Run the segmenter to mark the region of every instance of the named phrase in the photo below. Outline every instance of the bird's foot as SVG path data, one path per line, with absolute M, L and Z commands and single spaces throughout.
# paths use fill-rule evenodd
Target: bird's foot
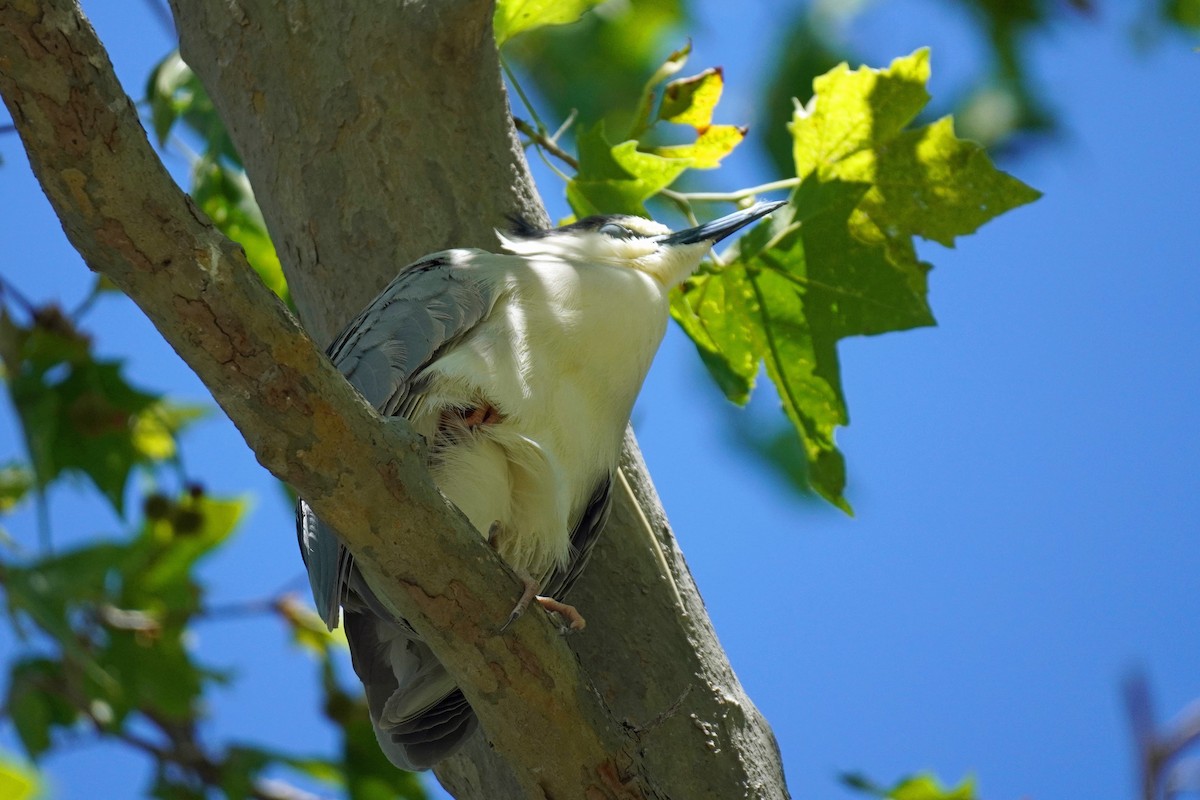
M 537 596 L 536 600 L 546 610 L 560 615 L 567 624 L 565 631 L 567 633 L 581 631 L 586 627 L 586 621 L 575 607 L 550 597 Z
M 533 599 L 537 598 L 539 602 L 543 599 L 536 594 L 540 589 L 539 582 L 518 570 L 517 575 L 522 581 L 524 589 L 520 598 L 512 610 L 508 619 L 500 629 L 503 634 L 526 610 Z
M 536 593 L 540 590 L 540 583 L 526 574 L 518 572 L 518 576 L 523 582 L 523 593 L 510 614 L 508 619 L 500 629 L 501 634 L 507 630 L 525 611 L 532 601 L 536 600 L 543 608 L 550 612 L 556 613 L 562 617 L 567 624 L 562 632 L 567 633 L 581 631 L 586 627 L 586 621 L 575 607 L 559 601 L 551 597 L 541 596 Z M 495 523 L 492 528 L 496 528 Z

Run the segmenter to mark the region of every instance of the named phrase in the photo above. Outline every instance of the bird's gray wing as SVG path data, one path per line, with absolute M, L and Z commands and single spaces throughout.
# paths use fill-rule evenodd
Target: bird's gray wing
M 563 600 L 581 574 L 589 559 L 595 544 L 608 519 L 611 507 L 613 474 L 607 473 L 597 484 L 580 518 L 571 533 L 571 551 L 569 561 L 563 567 L 555 568 L 546 579 L 542 581 L 541 594 Z
M 335 339 L 325 352 L 347 379 L 383 416 L 413 417 L 423 400 L 422 371 L 484 320 L 495 304 L 497 292 L 470 263 L 485 253 L 477 250 L 451 250 L 433 255 L 404 269 Z M 318 613 L 331 630 L 337 625 L 338 611 L 355 570 L 351 556 L 335 533 L 315 516 L 302 500 L 297 507 L 297 533 Z M 360 598 L 374 605 L 374 597 Z
M 297 531 L 318 612 L 331 630 L 336 626 L 340 606 L 354 669 L 365 688 L 371 720 L 381 748 L 393 764 L 404 769 L 426 769 L 455 751 L 477 727 L 477 718 L 457 686 L 429 648 L 410 627 L 381 604 L 334 530 L 322 522 L 302 499 L 298 503 Z M 470 267 L 470 261 L 484 252 L 458 250 L 437 254 L 407 268 L 345 328 L 326 352 L 345 377 L 382 415 L 412 418 L 419 409 L 426 389 L 421 372 L 484 320 L 495 305 L 498 293 Z

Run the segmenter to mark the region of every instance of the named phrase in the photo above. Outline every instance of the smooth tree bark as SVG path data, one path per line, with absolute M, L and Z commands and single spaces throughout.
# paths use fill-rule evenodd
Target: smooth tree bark
M 73 0 L 0 0 L 0 88 L 39 179 L 72 242 L 90 266 L 112 278 L 145 312 L 211 391 L 267 469 L 291 484 L 344 536 L 357 558 L 446 663 L 479 713 L 484 734 L 437 772 L 457 798 L 577 797 L 784 798 L 787 794 L 774 737 L 732 673 L 630 435 L 612 518 L 573 599 L 590 621 L 585 634 L 565 640 L 541 613 L 529 613 L 503 636 L 498 632 L 520 584 L 428 480 L 423 443 L 402 423 L 383 424 L 329 364 L 247 266 L 241 249 L 218 233 L 163 170 L 105 55 Z M 491 33 L 492 4 L 483 0 L 355 4 L 321 0 L 173 0 L 183 55 L 207 87 L 242 157 L 308 333 L 322 347 L 403 265 L 426 253 L 451 246 L 495 247 L 494 231 L 510 213 L 545 222 L 511 119 Z

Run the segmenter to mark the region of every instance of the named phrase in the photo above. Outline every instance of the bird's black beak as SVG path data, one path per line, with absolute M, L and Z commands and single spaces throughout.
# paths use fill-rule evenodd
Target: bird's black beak
M 786 201 L 758 203 L 751 207 L 703 224 L 699 226 L 659 237 L 659 241 L 668 245 L 684 245 L 704 242 L 714 244 L 758 219 L 785 205 Z

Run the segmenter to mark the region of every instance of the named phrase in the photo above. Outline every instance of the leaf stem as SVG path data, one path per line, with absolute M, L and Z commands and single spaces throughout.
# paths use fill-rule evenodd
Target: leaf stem
M 711 192 L 671 192 L 690 202 L 736 202 L 754 195 L 771 191 L 794 188 L 800 185 L 802 179 L 797 177 L 767 183 L 752 187 L 725 193 Z

